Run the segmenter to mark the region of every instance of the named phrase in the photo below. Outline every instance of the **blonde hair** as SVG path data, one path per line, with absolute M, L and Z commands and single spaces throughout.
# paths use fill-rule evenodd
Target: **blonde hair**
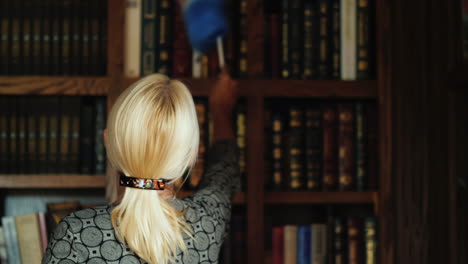
M 106 148 L 109 161 L 113 167 L 126 175 L 141 178 L 163 178 L 174 182 L 184 175 L 185 170 L 193 168 L 198 151 L 199 132 L 196 112 L 192 96 L 184 84 L 160 74 L 153 74 L 142 79 L 129 87 L 121 94 L 110 112 L 107 124 L 108 135 Z M 122 201 L 112 212 L 112 222 L 119 240 L 127 245 L 140 257 L 151 264 L 158 263 L 166 264 L 174 260 L 177 248 L 183 251 L 186 249 L 183 239 L 183 233 L 190 235 L 189 227 L 184 220 L 182 213 L 172 207 L 153 190 L 145 190 L 126 188 Z

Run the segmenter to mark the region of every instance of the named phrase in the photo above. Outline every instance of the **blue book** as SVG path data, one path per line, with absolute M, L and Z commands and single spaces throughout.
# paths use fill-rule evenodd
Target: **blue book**
M 297 236 L 298 240 L 297 245 L 297 263 L 300 264 L 310 264 L 311 262 L 311 227 L 312 226 L 309 225 L 305 226 L 298 226 Z
M 21 264 L 21 258 L 19 250 L 19 245 L 17 233 L 16 228 L 15 220 L 14 216 L 4 216 L 6 217 L 2 217 L 2 225 L 4 229 L 5 242 L 6 246 L 8 259 L 8 263 L 13 264 Z

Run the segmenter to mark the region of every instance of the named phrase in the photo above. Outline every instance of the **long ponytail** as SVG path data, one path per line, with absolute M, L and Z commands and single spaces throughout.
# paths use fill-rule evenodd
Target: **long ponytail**
M 197 119 L 193 100 L 189 91 L 181 82 L 169 80 L 166 76 L 159 74 L 147 76 L 124 91 L 119 97 L 110 113 L 108 121 L 107 153 L 109 161 L 113 167 L 129 176 L 152 179 L 161 178 L 174 182 L 182 176 L 186 170 L 192 167 L 196 159 L 199 135 Z M 190 230 L 183 217 L 183 213 L 178 211 L 169 205 L 156 191 L 127 188 L 121 202 L 112 212 L 112 222 L 119 240 L 127 245 L 140 257 L 151 264 L 173 262 L 178 249 L 182 251 L 186 250 L 182 234 L 190 235 Z

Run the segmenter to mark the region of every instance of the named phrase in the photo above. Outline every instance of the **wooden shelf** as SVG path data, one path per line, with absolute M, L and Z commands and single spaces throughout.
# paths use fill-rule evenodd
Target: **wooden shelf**
M 293 98 L 298 97 L 345 98 L 354 98 L 373 99 L 377 98 L 377 83 L 375 80 L 355 81 L 325 80 L 273 80 L 254 79 L 250 80 L 237 80 L 240 90 L 240 96 L 247 96 L 282 97 L 289 97 Z M 186 78 L 181 80 L 188 86 L 194 96 L 208 96 L 210 89 L 216 81 L 215 79 L 194 79 Z M 124 82 L 126 87 L 138 80 L 138 78 L 127 78 Z
M 232 202 L 234 205 L 241 205 L 246 204 L 245 193 L 243 192 L 242 192 L 235 193 Z M 191 191 L 188 191 L 182 190 L 177 193 L 177 197 L 181 199 L 191 195 L 195 192 Z
M 265 203 L 268 204 L 375 204 L 377 200 L 377 192 L 310 192 L 302 191 L 298 192 L 288 191 L 283 192 L 265 192 Z
M 111 79 L 107 77 L 85 77 L 63 76 L 0 76 L 0 94 L 9 95 L 27 95 L 31 94 L 36 95 L 107 95 L 111 83 Z
M 0 176 L 0 188 L 21 189 L 48 188 L 103 188 L 106 186 L 105 175 L 96 175 L 74 174 L 11 174 L 13 175 L 4 174 Z

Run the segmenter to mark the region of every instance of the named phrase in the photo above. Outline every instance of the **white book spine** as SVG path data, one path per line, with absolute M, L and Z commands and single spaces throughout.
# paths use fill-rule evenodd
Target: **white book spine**
M 357 12 L 357 4 L 356 0 L 341 0 L 340 5 L 341 29 L 341 80 L 356 80 L 357 76 L 357 28 L 356 30 L 357 24 L 356 18 Z
M 283 263 L 286 264 L 296 264 L 297 262 L 297 227 L 298 226 L 288 225 L 284 227 L 284 259 Z
M 125 38 L 124 69 L 124 73 L 126 77 L 131 77 L 133 78 L 140 77 L 141 73 L 141 62 L 140 64 L 141 56 L 141 32 L 142 0 L 126 0 L 125 29 Z
M 312 256 L 312 264 L 326 264 L 327 262 L 327 225 L 323 224 L 313 224 L 311 228 L 312 232 L 311 231 L 312 250 L 311 248 Z
M 192 54 L 192 77 L 195 78 L 201 78 L 202 74 L 202 61 L 203 55 L 201 52 L 194 50 Z
M 2 225 L 4 229 L 5 241 L 7 252 L 8 263 L 11 264 L 21 264 L 21 258 L 19 250 L 19 245 L 16 230 L 15 220 L 13 216 L 6 216 L 2 218 Z

